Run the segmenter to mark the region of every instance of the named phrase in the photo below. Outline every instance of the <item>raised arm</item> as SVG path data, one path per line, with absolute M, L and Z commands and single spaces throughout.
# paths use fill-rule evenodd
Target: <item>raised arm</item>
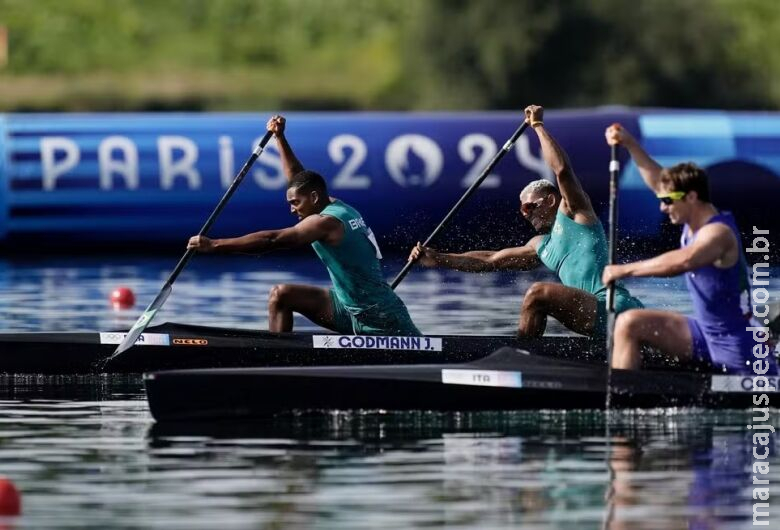
M 194 236 L 190 238 L 187 248 L 204 253 L 261 253 L 281 249 L 292 248 L 309 244 L 315 241 L 322 241 L 337 242 L 343 235 L 343 225 L 339 220 L 331 216 L 312 215 L 304 219 L 294 226 L 284 229 L 259 231 L 235 238 L 213 239 L 203 236 Z
M 287 182 L 289 183 L 295 175 L 305 169 L 295 155 L 285 136 L 286 119 L 282 116 L 277 115 L 270 118 L 267 124 L 267 130 L 273 132 L 276 139 L 282 162 L 283 168 Z
M 648 154 L 630 132 L 619 124 L 615 123 L 607 128 L 605 134 L 608 145 L 620 145 L 625 147 L 629 152 L 634 162 L 637 166 L 644 181 L 651 190 L 657 193 L 659 192 L 660 175 L 663 168 L 653 159 Z
M 537 239 L 541 241 L 541 236 L 537 236 L 524 246 L 504 249 L 496 251 L 479 250 L 459 254 L 451 253 L 442 253 L 428 247 L 424 247 L 418 243 L 410 253 L 409 260 L 418 260 L 425 267 L 442 267 L 467 272 L 485 272 L 501 270 L 530 270 L 536 268 L 540 263 L 536 250 Z
M 667 252 L 653 258 L 632 263 L 607 266 L 604 270 L 602 280 L 605 285 L 612 281 L 627 277 L 667 277 L 679 275 L 723 260 L 725 265 L 731 265 L 729 257 L 734 260 L 739 259 L 738 254 L 734 251 L 737 247 L 737 242 L 733 232 L 726 226 L 720 223 L 714 223 L 702 227 L 697 234 L 696 239 L 691 245 L 682 248 Z
M 546 162 L 552 169 L 557 179 L 558 187 L 562 197 L 564 209 L 570 214 L 582 213 L 590 217 L 596 217 L 589 199 L 573 170 L 571 163 L 566 153 L 546 129 L 543 120 L 544 107 L 530 104 L 525 110 L 526 120 L 536 132 L 540 142 L 543 156 Z

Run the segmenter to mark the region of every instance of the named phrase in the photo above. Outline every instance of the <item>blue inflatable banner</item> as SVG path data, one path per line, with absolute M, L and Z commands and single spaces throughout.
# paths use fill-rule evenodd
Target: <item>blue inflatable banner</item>
M 51 245 L 99 248 L 101 244 L 126 245 L 129 251 L 164 244 L 184 245 L 188 236 L 196 233 L 264 132 L 269 114 L 0 114 L 0 238 L 6 249 Z M 521 113 L 288 113 L 287 136 L 303 166 L 325 175 L 333 195 L 357 207 L 384 245 L 404 247 L 428 235 L 524 119 Z M 634 133 L 661 164 L 692 160 L 710 169 L 715 204 L 739 211 L 770 229 L 779 221 L 769 213 L 780 194 L 780 114 L 685 111 L 642 111 L 619 108 L 546 113 L 545 125 L 567 151 L 575 170 L 600 214 L 606 216 L 609 152 L 603 135 L 607 125 L 618 121 Z M 529 128 L 482 186 L 470 205 L 455 218 L 445 237 L 448 245 L 521 244 L 530 233 L 518 217 L 518 193 L 530 180 L 555 177 L 542 159 L 535 133 Z M 214 236 L 229 236 L 294 224 L 285 200 L 285 178 L 273 139 L 211 231 Z M 646 187 L 622 149 L 621 222 L 626 237 L 655 238 L 663 221 L 656 200 Z

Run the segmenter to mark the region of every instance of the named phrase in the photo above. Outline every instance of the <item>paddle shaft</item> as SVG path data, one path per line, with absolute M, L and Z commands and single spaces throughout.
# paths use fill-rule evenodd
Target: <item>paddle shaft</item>
M 497 152 L 475 181 L 472 184 L 439 224 L 423 243 L 423 246 L 428 246 L 443 229 L 462 206 L 470 197 L 487 177 L 498 163 L 510 150 L 516 141 L 529 125 L 527 122 L 523 122 L 517 129 L 504 145 L 502 149 Z M 413 261 L 407 261 L 403 268 L 394 279 L 391 284 L 391 288 L 395 289 L 409 272 L 414 263 Z
M 616 145 L 611 146 L 610 175 L 609 206 L 609 230 L 608 253 L 608 264 L 613 265 L 616 261 L 615 257 L 617 230 L 618 193 L 617 184 L 619 169 L 619 163 L 616 157 Z M 614 302 L 615 286 L 613 281 L 607 287 L 607 311 L 614 314 Z
M 201 229 L 198 233 L 199 236 L 205 236 L 208 232 L 227 203 L 239 186 L 264 149 L 273 134 L 268 130 L 258 145 L 239 172 Z M 195 249 L 188 249 L 182 257 L 166 281 L 166 284 L 173 284 L 189 260 L 195 253 Z
M 195 249 L 188 249 L 179 261 L 153 302 L 147 308 L 125 337 L 116 350 L 108 360 L 112 359 L 131 347 L 140 336 L 153 318 L 155 313 L 161 308 L 170 293 L 173 284 L 178 276 L 195 253 Z M 205 236 L 208 232 L 225 206 L 266 146 L 273 134 L 271 131 L 267 131 L 249 158 L 245 163 L 199 232 L 198 236 Z
M 609 228 L 608 251 L 608 265 L 615 265 L 615 254 L 617 238 L 618 190 L 618 176 L 620 165 L 617 159 L 617 145 L 611 145 L 611 157 L 609 167 L 610 174 L 609 195 Z M 612 352 L 614 344 L 615 312 L 614 302 L 615 294 L 615 281 L 607 284 L 607 296 L 606 300 L 607 308 L 607 349 L 608 371 L 606 401 L 606 409 L 610 408 L 612 360 Z

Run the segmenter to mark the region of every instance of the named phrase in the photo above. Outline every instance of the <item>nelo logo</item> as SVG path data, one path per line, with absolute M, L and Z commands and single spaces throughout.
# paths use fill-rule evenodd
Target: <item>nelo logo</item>
M 186 345 L 203 346 L 208 345 L 208 340 L 199 338 L 173 338 L 173 345 Z

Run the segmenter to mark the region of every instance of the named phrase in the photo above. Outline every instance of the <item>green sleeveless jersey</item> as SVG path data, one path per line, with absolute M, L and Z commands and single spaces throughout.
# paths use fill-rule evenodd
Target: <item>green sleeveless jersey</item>
M 375 308 L 390 309 L 398 307 L 405 307 L 400 299 L 390 287 L 383 277 L 380 264 L 381 254 L 373 234 L 359 213 L 352 207 L 339 200 L 333 200 L 320 214 L 334 217 L 344 224 L 344 236 L 339 244 L 333 245 L 317 241 L 312 243 L 312 247 L 327 268 L 334 287 L 333 291 L 335 295 L 351 314 L 356 315 Z
M 600 221 L 587 225 L 579 224 L 558 210 L 550 235 L 546 234 L 537 249 L 538 255 L 543 264 L 557 273 L 561 281 L 565 286 L 577 288 L 598 296 L 606 292 L 606 288 L 601 280 L 603 271 L 608 262 L 608 252 L 605 231 Z M 621 287 L 616 285 L 616 293 L 629 294 Z

